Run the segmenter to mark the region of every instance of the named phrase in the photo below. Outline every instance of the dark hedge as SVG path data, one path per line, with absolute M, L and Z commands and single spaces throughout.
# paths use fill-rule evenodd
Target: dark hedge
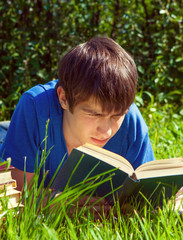
M 0 62 L 1 66 L 0 75 L 1 82 L 0 89 L 0 108 L 1 120 L 10 118 L 12 112 L 16 105 L 18 100 L 23 92 L 32 86 L 38 83 L 44 83 L 54 78 L 57 78 L 57 72 L 58 62 L 61 56 L 72 47 L 97 35 L 103 35 L 111 37 L 127 50 L 134 58 L 138 67 L 139 77 L 138 91 L 142 90 L 150 92 L 159 103 L 172 102 L 177 106 L 178 111 L 182 110 L 183 98 L 183 17 L 183 1 L 169 0 L 109 0 L 105 1 L 77 0 L 25 0 L 8 0 L 0 2 L 0 39 L 1 49 Z

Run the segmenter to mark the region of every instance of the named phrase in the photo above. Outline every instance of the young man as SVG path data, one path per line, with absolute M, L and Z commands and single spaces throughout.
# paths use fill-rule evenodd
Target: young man
M 121 155 L 127 159 L 135 168 L 145 162 L 154 160 L 153 150 L 150 142 L 147 127 L 138 109 L 134 103 L 137 81 L 137 71 L 136 66 L 131 56 L 112 39 L 104 37 L 96 37 L 85 43 L 78 45 L 66 54 L 61 60 L 59 67 L 59 80 L 55 80 L 43 85 L 38 85 L 25 92 L 21 98 L 15 110 L 5 139 L 0 148 L 0 155 L 5 159 L 11 156 L 12 164 L 15 168 L 13 172 L 13 178 L 17 179 L 18 190 L 23 188 L 24 160 L 26 156 L 26 176 L 29 184 L 34 174 L 35 159 L 38 151 L 38 159 L 40 160 L 42 152 L 44 148 L 45 130 L 47 120 L 50 120 L 48 128 L 47 139 L 47 149 L 51 149 L 50 153 L 46 160 L 46 168 L 49 172 L 45 184 L 48 184 L 65 154 L 69 155 L 73 147 L 77 147 L 87 142 L 104 148 Z

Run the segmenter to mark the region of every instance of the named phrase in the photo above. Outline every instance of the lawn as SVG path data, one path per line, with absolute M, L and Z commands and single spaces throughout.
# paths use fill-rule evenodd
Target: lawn
M 118 201 L 107 217 L 105 214 L 101 215 L 101 220 L 95 220 L 90 212 L 87 211 L 85 207 L 79 210 L 74 212 L 72 216 L 67 215 L 74 200 L 86 190 L 88 186 L 81 186 L 74 190 L 67 191 L 60 196 L 54 199 L 48 201 L 45 208 L 42 207 L 42 197 L 50 192 L 46 190 L 41 198 L 39 198 L 42 185 L 37 189 L 38 173 L 34 179 L 33 187 L 31 188 L 30 192 L 26 191 L 26 198 L 24 211 L 16 209 L 14 210 L 8 210 L 4 209 L 4 215 L 1 219 L 0 236 L 1 239 L 98 239 L 144 239 L 183 239 L 183 220 L 182 215 L 175 211 L 170 207 L 168 208 L 166 199 L 161 209 L 155 211 L 148 202 L 137 209 L 138 203 L 133 203 L 134 207 L 134 211 L 122 214 L 119 207 Z M 175 157 L 179 156 L 183 156 L 182 140 L 183 126 L 182 116 L 174 113 L 172 105 L 157 106 L 154 102 L 146 107 L 142 107 L 141 111 L 149 128 L 149 133 L 152 143 L 156 159 Z M 55 206 L 52 210 L 49 208 L 54 202 Z M 34 193 L 34 201 L 30 202 Z M 44 154 L 43 159 L 46 157 Z

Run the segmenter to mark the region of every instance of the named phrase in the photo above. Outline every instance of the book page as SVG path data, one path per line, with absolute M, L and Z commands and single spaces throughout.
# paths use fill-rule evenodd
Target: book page
M 138 167 L 135 171 L 136 173 L 139 172 L 156 169 L 167 169 L 167 170 L 173 167 L 183 167 L 183 158 L 179 157 L 180 158 L 176 158 L 166 159 L 156 160 L 149 162 L 145 163 Z
M 158 169 L 150 170 L 139 172 L 136 173 L 136 176 L 138 180 L 147 178 L 160 177 L 170 176 L 179 175 L 183 175 L 183 167 L 176 167 L 178 168 L 173 168 L 166 170 L 168 169 Z
M 12 179 L 11 175 L 11 171 L 9 170 L 7 171 L 0 171 L 0 184 L 7 183 L 5 182 L 10 182 Z
M 119 155 L 111 152 L 105 149 L 89 144 L 84 144 L 84 145 L 77 148 L 79 150 L 83 152 L 93 156 L 115 167 L 116 168 L 118 168 L 130 175 L 134 172 L 134 170 L 132 166 L 126 159 Z
M 183 158 L 173 158 L 171 159 L 167 159 L 157 160 L 150 162 L 144 164 L 137 168 L 135 172 L 138 179 L 146 178 L 155 177 L 178 175 L 183 175 Z

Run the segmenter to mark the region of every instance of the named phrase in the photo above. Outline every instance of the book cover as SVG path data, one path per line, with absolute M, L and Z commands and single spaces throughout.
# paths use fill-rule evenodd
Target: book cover
M 100 160 L 90 155 L 85 154 L 83 157 L 83 152 L 80 151 L 76 149 L 73 149 L 73 150 L 69 157 L 64 164 L 64 165 L 56 177 L 52 185 L 52 188 L 61 190 L 62 192 L 69 180 L 70 179 L 70 181 L 69 186 L 71 187 L 81 182 L 88 176 L 88 179 L 89 178 L 111 170 L 115 168 L 114 167 L 102 161 L 98 162 Z M 116 169 L 114 173 L 110 173 L 114 175 L 112 179 L 114 189 L 120 187 L 124 181 L 128 176 L 128 174 L 118 169 Z M 107 194 L 112 191 L 111 185 L 112 184 L 108 181 L 97 188 L 95 194 L 99 196 L 103 196 Z M 70 177 L 76 166 L 81 158 L 83 158 L 82 159 L 76 169 L 71 179 Z M 90 175 L 89 176 L 87 175 L 90 171 Z M 108 173 L 106 177 L 109 175 Z
M 84 148 L 73 149 L 70 155 L 57 175 L 52 185 L 53 188 L 63 191 L 68 181 L 70 187 L 82 182 L 87 177 L 89 178 L 111 170 L 116 170 L 111 174 L 112 186 L 110 181 L 104 183 L 97 188 L 94 194 L 102 197 L 109 193 L 114 189 L 118 189 L 115 193 L 119 197 L 121 202 L 130 197 L 139 195 L 140 192 L 153 201 L 160 197 L 160 194 L 163 188 L 164 192 L 166 198 L 170 198 L 174 193 L 172 192 L 181 188 L 183 180 L 183 165 L 182 158 L 178 158 L 165 160 L 157 160 L 152 162 L 146 163 L 139 168 L 137 172 L 130 166 L 128 161 L 116 154 L 111 153 L 107 150 L 96 147 L 97 146 L 86 145 L 86 149 Z M 111 194 L 107 199 L 112 202 L 114 197 Z M 139 174 L 140 178 L 136 178 Z M 119 163 L 121 160 L 122 164 Z M 110 174 L 109 172 L 106 177 Z

